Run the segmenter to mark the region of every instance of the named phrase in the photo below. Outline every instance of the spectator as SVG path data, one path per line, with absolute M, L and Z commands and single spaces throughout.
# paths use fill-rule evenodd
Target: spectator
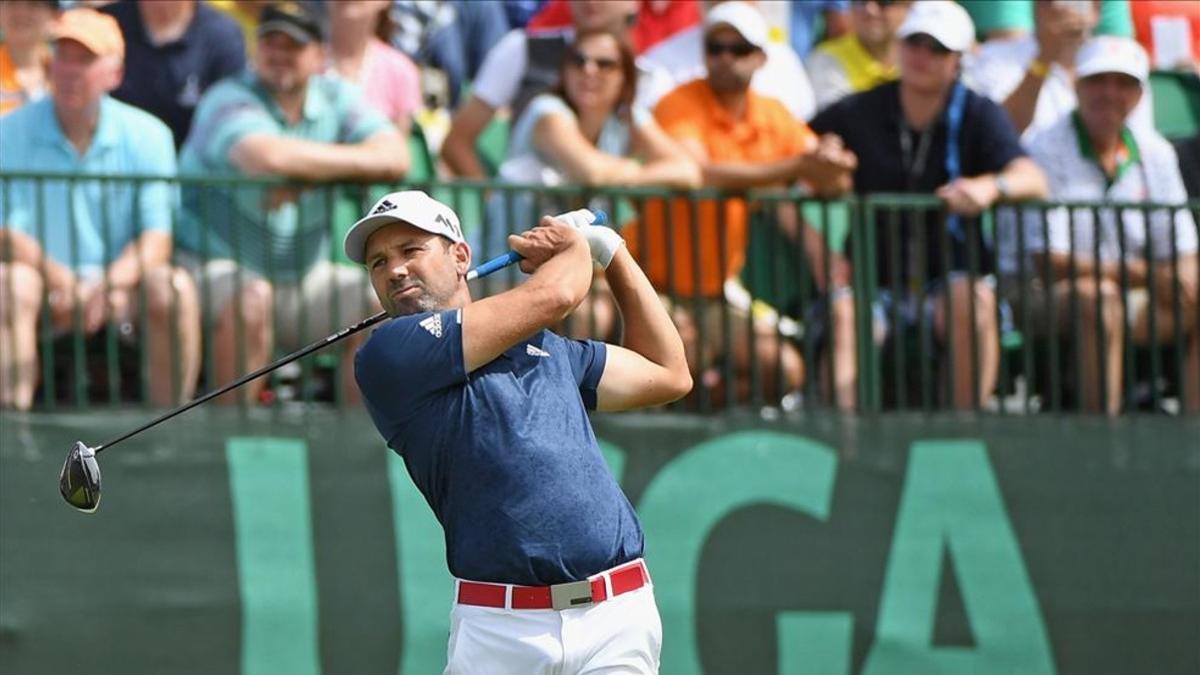
M 833 189 L 841 179 L 847 183 L 853 160 L 826 139 L 817 153 L 818 141 L 804 123 L 795 119 L 778 101 L 758 94 L 749 87 L 754 74 L 764 64 L 768 27 L 756 8 L 745 2 L 726 2 L 711 10 L 705 17 L 704 58 L 708 76 L 684 85 L 667 95 L 656 108 L 655 119 L 701 166 L 703 185 L 732 190 L 784 185 L 803 179 L 817 183 L 823 189 Z M 711 201 L 700 202 L 695 230 L 686 199 L 672 204 L 673 223 L 666 225 L 662 205 L 648 204 L 643 237 L 637 225 L 626 228 L 625 238 L 659 292 L 697 300 L 677 303 L 666 300 L 685 339 L 690 367 L 711 388 L 721 385 L 716 361 L 723 352 L 732 355 L 738 399 L 748 398 L 752 363 L 782 364 L 783 382 L 777 381 L 775 368 L 769 364 L 762 368 L 767 389 L 780 396 L 800 385 L 804 368 L 794 347 L 780 339 L 774 326 L 758 325 L 752 340 L 745 320 L 732 320 L 734 334 L 726 345 L 722 328 L 727 307 L 723 295 L 726 280 L 735 278 L 743 265 L 748 229 L 747 203 L 740 199 L 728 199 L 724 205 L 723 233 L 718 231 L 717 205 Z M 700 347 L 697 337 L 701 333 L 717 338 Z M 691 313 L 692 306 L 701 308 L 698 316 Z M 699 269 L 693 269 L 693 259 L 699 259 Z M 749 352 L 753 343 L 758 354 Z
M 233 20 L 196 0 L 121 0 L 105 6 L 101 11 L 114 16 L 121 28 L 129 57 L 122 82 L 113 95 L 118 99 L 147 111 L 164 121 L 172 131 L 176 149 L 186 140 L 196 106 L 203 92 L 216 81 L 240 72 L 246 67 L 245 49 L 241 32 Z
M 475 144 L 484 128 L 501 108 L 510 107 L 514 120 L 519 118 L 529 100 L 553 85 L 564 52 L 574 33 L 604 29 L 621 32 L 627 29 L 628 20 L 637 10 L 636 0 L 577 0 L 571 3 L 573 30 L 533 35 L 519 29 L 509 32 L 487 56 L 474 82 L 472 95 L 455 113 L 451 128 L 442 147 L 442 157 L 452 174 L 461 177 L 479 179 L 486 177 L 486 172 L 476 153 Z
M 561 66 L 558 86 L 551 92 L 535 97 L 514 127 L 506 159 L 499 171 L 500 180 L 515 183 L 553 185 L 571 183 L 592 186 L 660 185 L 683 188 L 699 187 L 699 168 L 665 133 L 649 114 L 632 106 L 638 75 L 632 48 L 621 33 L 605 30 L 578 33 Z M 605 337 L 614 325 L 615 315 L 602 282 L 589 297 L 588 306 L 579 312 L 588 333 Z M 493 223 L 505 223 L 509 205 L 500 192 L 494 194 L 490 206 Z M 528 214 L 533 206 L 531 199 L 519 199 L 514 213 Z M 484 258 L 499 252 L 508 245 L 498 237 Z M 494 234 L 505 235 L 509 228 L 493 227 Z M 549 210 L 562 211 L 570 207 L 560 204 Z M 633 156 L 642 157 L 646 163 L 639 163 Z
M 329 263 L 331 223 L 327 222 L 330 196 L 326 191 L 283 186 L 266 191 L 244 186 L 206 188 L 190 185 L 184 190 L 185 224 L 177 237 L 185 259 L 209 293 L 203 305 L 207 316 L 216 319 L 214 372 L 218 382 L 235 378 L 238 354 L 244 354 L 246 370 L 259 368 L 271 357 L 272 335 L 277 332 L 281 346 L 299 346 L 361 318 L 376 305 L 360 270 Z M 260 18 L 253 70 L 218 83 L 202 97 L 191 133 L 180 156 L 181 172 L 195 176 L 228 175 L 275 177 L 311 182 L 346 180 L 398 181 L 409 167 L 406 141 L 382 115 L 365 104 L 357 86 L 320 74 L 326 63 L 321 25 L 306 7 L 292 3 L 269 7 Z M 342 372 L 347 394 L 354 400 L 352 349 L 346 349 Z M 264 383 L 260 379 L 247 385 L 247 397 L 255 401 Z
M 427 0 L 394 0 L 389 14 L 395 29 L 391 37 L 394 46 L 425 68 L 436 70 L 440 77 L 426 71 L 426 94 L 455 108 L 459 105 L 461 91 L 467 83 L 475 78 L 484 60 L 510 28 L 504 6 L 497 2 L 458 0 L 431 2 Z M 438 89 L 444 87 L 445 91 L 435 91 L 435 82 Z
M 893 2 L 878 0 L 855 0 L 852 4 L 853 32 L 820 44 L 808 57 L 807 66 L 813 85 L 817 108 L 822 109 L 849 94 L 864 91 L 897 78 L 896 55 L 898 48 L 896 33 L 907 14 L 911 2 L 904 0 Z
M 967 65 L 966 81 L 981 93 L 1002 104 L 1019 133 L 1026 139 L 1034 131 L 1048 126 L 1075 107 L 1074 84 L 1074 67 L 1076 55 L 1080 47 L 1095 30 L 1099 14 L 1099 4 L 1090 0 L 1067 2 L 1035 2 L 1034 14 L 1036 22 L 1035 34 L 1009 40 L 988 42 L 981 46 L 976 55 Z M 1133 123 L 1153 128 L 1153 121 L 1150 106 L 1150 97 L 1145 97 L 1139 107 Z
M 410 59 L 377 36 L 381 21 L 385 21 L 389 0 L 345 0 L 329 4 L 331 62 L 333 73 L 361 86 L 364 98 L 391 121 L 401 133 L 407 135 L 411 127 L 412 117 L 421 104 L 420 77 L 416 67 Z
M 830 260 L 835 269 L 845 270 L 834 278 L 835 288 L 830 290 L 836 399 L 845 410 L 856 407 L 855 309 L 848 291 L 849 263 L 874 265 L 879 282 L 893 289 L 882 294 L 883 316 L 891 317 L 894 302 L 907 325 L 931 320 L 936 340 L 953 342 L 954 363 L 943 364 L 953 375 L 953 405 L 964 409 L 989 396 L 995 383 L 998 360 L 997 307 L 994 292 L 986 279 L 968 280 L 965 251 L 986 249 L 976 216 L 998 201 L 1046 197 L 1045 181 L 1036 165 L 1025 156 L 1010 122 L 998 105 L 966 88 L 958 79 L 961 57 L 972 44 L 974 31 L 967 13 L 955 3 L 939 0 L 915 3 L 900 30 L 900 80 L 842 99 L 816 116 L 812 127 L 819 132 L 839 134 L 859 159 L 853 182 L 856 192 L 936 192 L 952 215 L 943 220 L 935 214 L 910 214 L 898 227 L 879 230 L 876 261 Z M 979 371 L 974 373 L 968 356 L 972 351 L 968 298 L 973 292 Z M 924 282 L 930 299 L 923 307 L 916 306 L 918 296 L 903 290 Z M 953 307 L 954 326 L 946 325 L 946 296 Z M 949 229 L 950 252 L 942 251 L 942 227 Z M 891 267 L 892 251 L 901 246 L 900 268 Z M 949 129 L 950 119 L 961 119 L 956 134 Z M 942 269 L 943 252 L 952 259 L 950 269 Z M 880 326 L 893 333 L 911 326 Z M 979 389 L 971 387 L 974 374 L 978 375 Z M 922 268 L 913 261 L 926 261 Z
M 0 46 L 0 115 L 31 101 L 38 100 L 47 94 L 49 81 L 47 70 L 51 55 L 49 45 L 49 30 L 57 12 L 58 0 L 17 0 L 0 4 L 0 37 L 4 38 Z
M 851 0 L 790 0 L 790 44 L 799 58 L 806 58 L 814 46 L 824 40 L 836 39 L 850 32 L 853 25 L 850 9 Z M 823 36 L 817 29 L 819 22 L 824 24 Z
M 1188 209 L 1150 211 L 1125 210 L 1101 209 L 1097 223 L 1091 208 L 1057 208 L 1047 213 L 1047 241 L 1043 242 L 1035 213 L 1026 219 L 1027 249 L 1049 257 L 1056 306 L 1064 308 L 1075 296 L 1081 319 L 1079 326 L 1082 406 L 1089 411 L 1116 415 L 1122 407 L 1124 317 L 1128 315 L 1134 344 L 1173 344 L 1176 325 L 1173 303 L 1178 292 L 1185 345 L 1184 386 L 1190 411 L 1200 411 L 1200 327 L 1197 323 L 1198 266 L 1196 225 Z M 1061 201 L 1102 201 L 1183 204 L 1187 198 L 1173 147 L 1157 131 L 1128 124 L 1130 117 L 1146 87 L 1149 70 L 1147 54 L 1131 39 L 1103 36 L 1088 41 L 1078 53 L 1077 109 L 1030 139 L 1031 155 L 1047 174 L 1053 199 Z M 1062 310 L 1058 329 L 1064 329 L 1072 317 Z M 1172 249 L 1178 257 L 1178 277 L 1171 264 Z M 1131 288 L 1120 286 L 1123 265 Z M 1106 389 L 1101 385 L 1100 360 L 1104 362 Z M 1103 349 L 1095 326 L 1103 325 Z
M 194 283 L 184 271 L 170 267 L 172 214 L 176 193 L 163 181 L 141 182 L 135 187 L 114 182 L 83 182 L 70 187 L 64 182 L 14 181 L 0 195 L 0 249 L 8 258 L 0 263 L 0 407 L 30 408 L 38 378 L 36 330 L 43 292 L 47 295 L 50 324 L 56 335 L 77 329 L 91 335 L 110 322 L 137 328 L 142 301 L 148 321 L 147 344 L 150 368 L 160 376 L 150 378 L 150 400 L 163 407 L 191 398 L 199 366 L 199 311 Z M 118 25 L 112 18 L 87 8 L 64 12 L 55 28 L 55 51 L 49 71 L 54 94 L 0 117 L 0 138 L 4 138 L 4 152 L 0 154 L 0 171 L 57 172 L 87 175 L 174 176 L 176 165 L 169 130 L 156 118 L 108 96 L 120 80 L 124 46 Z M 83 325 L 73 322 L 78 309 Z M 168 375 L 178 371 L 180 382 Z
M 704 28 L 699 24 L 693 28 L 682 31 L 667 39 L 643 55 L 642 63 L 652 75 L 642 89 L 641 100 L 648 106 L 654 106 L 664 96 L 683 84 L 705 77 L 706 73 L 703 60 L 695 56 L 703 50 Z M 766 59 L 764 65 L 755 72 L 751 87 L 757 93 L 779 100 L 795 118 L 802 120 L 810 119 L 817 108 L 808 75 L 799 57 L 788 44 L 769 42 L 763 48 Z M 724 0 L 707 3 L 709 13 Z

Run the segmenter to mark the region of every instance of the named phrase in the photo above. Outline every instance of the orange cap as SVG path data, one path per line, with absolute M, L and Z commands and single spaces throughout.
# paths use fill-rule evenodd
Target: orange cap
M 53 28 L 54 40 L 69 39 L 77 41 L 98 56 L 114 56 L 123 59 L 125 47 L 123 38 L 118 24 L 113 17 L 89 8 L 75 8 L 62 13 Z

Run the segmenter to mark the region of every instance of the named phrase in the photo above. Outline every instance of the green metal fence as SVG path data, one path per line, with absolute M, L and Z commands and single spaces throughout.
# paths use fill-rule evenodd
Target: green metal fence
M 586 206 L 606 210 L 681 324 L 696 376 L 696 391 L 673 408 L 704 412 L 741 406 L 795 410 L 930 410 L 954 407 L 1004 414 L 1106 409 L 1116 395 L 1121 410 L 1196 409 L 1200 396 L 1189 383 L 1200 380 L 1200 302 L 1196 302 L 1196 218 L 1200 205 L 1053 203 L 1000 207 L 978 219 L 950 220 L 932 195 L 882 195 L 823 202 L 796 192 L 723 193 L 715 190 L 605 189 L 458 182 L 413 184 L 451 205 L 459 213 L 477 263 L 504 252 L 506 234 L 533 226 L 540 216 Z M 222 308 L 210 306 L 219 293 L 205 273 L 191 275 L 200 304 L 201 366 L 196 383 L 184 382 L 177 334 L 168 365 L 150 363 L 145 342 L 154 320 L 179 325 L 182 303 L 170 302 L 170 313 L 150 315 L 144 287 L 136 288 L 138 315 L 88 335 L 82 328 L 88 307 L 75 304 L 69 325 L 56 324 L 47 308 L 53 289 L 43 283 L 36 313 L 36 407 L 150 403 L 151 384 L 168 377 L 178 397 L 220 385 L 219 372 L 246 372 L 256 319 L 251 307 L 238 306 L 250 281 L 260 278 L 276 290 L 269 311 L 276 325 L 268 357 L 337 329 L 334 319 L 377 311 L 364 273 L 350 286 L 337 285 L 314 304 L 313 288 L 297 286 L 294 312 L 280 298 L 318 263 L 354 276 L 340 248 L 342 233 L 382 195 L 399 185 L 300 185 L 265 179 L 0 173 L 0 257 L 7 271 L 0 280 L 4 384 L 11 392 L 20 376 L 20 301 L 29 294 L 10 269 L 23 260 L 44 280 L 53 264 L 45 256 L 29 259 L 28 242 L 60 250 L 69 236 L 67 267 L 79 267 L 76 217 L 99 217 L 98 234 L 106 261 L 121 253 L 111 220 L 127 213 L 135 236 L 163 223 L 145 223 L 142 205 L 151 187 L 169 186 L 173 206 L 166 222 L 175 242 L 174 265 L 194 274 L 213 258 L 233 259 L 233 352 L 218 355 L 214 343 Z M 344 344 L 274 375 L 259 403 L 343 403 L 354 398 L 343 372 L 351 345 Z M 600 280 L 589 299 L 562 329 L 573 336 L 620 339 L 620 317 Z M 1094 236 L 1089 247 L 1076 246 L 1078 223 L 1088 219 L 1116 232 L 1118 259 Z M 518 284 L 521 273 L 512 268 L 476 283 L 481 296 Z M 1042 244 L 1066 227 L 1066 257 L 1045 254 Z M 1140 220 L 1145 227 L 1109 227 L 1108 212 Z M 1104 358 L 1119 339 L 1119 364 Z M 102 285 L 108 276 L 99 269 L 90 273 Z

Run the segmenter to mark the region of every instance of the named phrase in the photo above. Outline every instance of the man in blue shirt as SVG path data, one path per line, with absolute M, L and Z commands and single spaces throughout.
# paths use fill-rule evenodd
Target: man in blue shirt
M 604 463 L 586 412 L 656 405 L 680 398 L 692 388 L 682 342 L 652 287 L 614 230 L 545 217 L 535 229 L 509 237 L 509 246 L 524 257 L 520 268 L 531 275 L 523 285 L 474 302 L 464 279 L 472 260 L 455 212 L 421 191 L 388 194 L 345 237 L 346 256 L 367 266 L 377 298 L 395 319 L 377 328 L 358 353 L 355 373 L 372 417 L 389 446 L 398 453 L 444 529 L 449 570 L 457 578 L 447 673 L 474 672 L 483 666 L 499 672 L 532 673 L 598 671 L 620 665 L 628 672 L 657 673 L 661 627 L 642 555 L 643 535 L 637 516 Z M 626 346 L 565 339 L 546 329 L 565 318 L 587 294 L 595 261 L 603 266 L 625 323 Z
M 926 321 L 939 344 L 951 343 L 955 362 L 943 364 L 952 384 L 951 404 L 966 409 L 986 400 L 995 384 L 999 361 L 997 309 L 993 286 L 979 274 L 988 271 L 985 244 L 977 216 L 998 201 L 1046 198 L 1044 175 L 1022 150 L 1013 127 L 1000 107 L 966 88 L 958 79 L 962 55 L 972 45 L 974 28 L 964 9 L 947 0 L 929 0 L 914 4 L 900 28 L 900 80 L 844 98 L 819 113 L 810 126 L 819 133 L 836 133 L 858 158 L 853 187 L 858 193 L 936 193 L 949 213 L 911 211 L 897 224 L 882 211 L 877 218 L 875 261 L 850 261 L 874 266 L 883 305 L 877 315 L 889 320 L 899 316 L 901 326 L 882 321 L 875 334 L 891 336 Z M 851 409 L 857 406 L 854 307 L 847 286 L 851 277 L 847 262 L 834 259 L 834 288 L 828 290 L 832 308 L 835 385 L 838 406 Z M 971 251 L 978 255 L 974 279 L 968 274 Z M 972 347 L 979 349 L 977 361 L 970 358 Z M 809 255 L 819 260 L 824 253 L 812 250 Z
M 199 309 L 195 285 L 185 271 L 170 267 L 172 214 L 177 202 L 175 189 L 166 181 L 83 180 L 77 182 L 13 180 L 0 187 L 0 407 L 27 409 L 32 403 L 38 375 L 36 328 L 45 290 L 49 323 L 56 334 L 79 330 L 91 335 L 107 324 L 119 325 L 126 336 L 141 325 L 138 304 L 144 301 L 148 320 L 146 337 L 151 371 L 149 398 L 162 407 L 191 398 L 199 368 Z M 153 116 L 107 96 L 120 79 L 125 44 L 115 20 L 88 8 L 65 12 L 56 27 L 55 53 L 49 70 L 54 96 L 21 107 L 0 119 L 0 171 L 173 177 L 177 168 L 169 129 Z

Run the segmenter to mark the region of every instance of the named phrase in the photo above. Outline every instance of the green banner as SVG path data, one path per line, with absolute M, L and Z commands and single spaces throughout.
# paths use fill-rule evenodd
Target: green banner
M 824 415 L 772 420 L 751 414 L 708 417 L 646 414 L 596 417 L 595 426 L 612 469 L 641 515 L 646 530 L 647 556 L 664 625 L 663 673 L 1200 673 L 1200 421 L 1150 417 L 1118 419 L 891 416 L 855 419 Z M 100 442 L 145 421 L 143 410 L 0 416 L 0 673 L 432 673 L 443 668 L 451 594 L 440 529 L 396 456 L 385 449 L 366 415 L 356 411 L 234 411 L 209 408 L 141 435 L 101 455 L 105 494 L 98 513 L 86 516 L 69 509 L 57 495 L 57 471 L 73 441 Z

